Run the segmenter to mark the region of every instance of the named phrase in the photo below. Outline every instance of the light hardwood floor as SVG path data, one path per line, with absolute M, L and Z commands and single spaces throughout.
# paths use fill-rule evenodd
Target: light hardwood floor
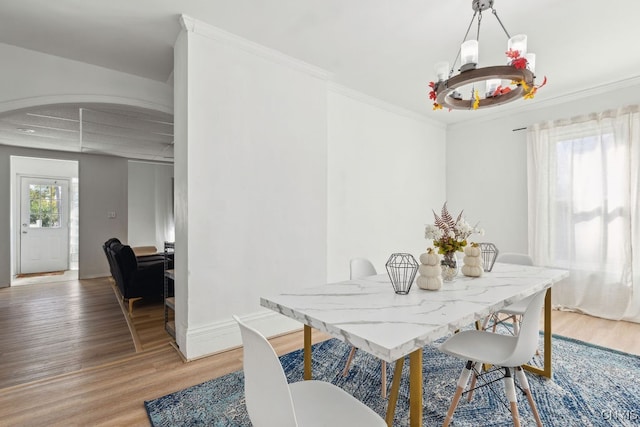
M 0 424 L 10 426 L 95 425 L 116 426 L 149 426 L 143 402 L 241 369 L 242 349 L 234 349 L 185 364 L 170 343 L 162 326 L 162 304 L 138 304 L 134 310 L 133 325 L 137 332 L 140 347 L 138 353 L 127 330 L 119 336 L 106 332 L 111 329 L 122 331 L 122 323 L 113 321 L 113 311 L 125 322 L 108 279 L 78 281 L 48 288 L 0 289 L 0 328 L 3 332 L 0 341 L 0 378 L 10 378 L 14 370 L 37 371 L 39 376 L 24 376 L 20 383 L 10 382 L 0 388 Z M 608 321 L 574 313 L 553 312 L 554 332 L 640 355 L 640 324 Z M 278 353 L 283 354 L 301 347 L 302 333 L 298 332 L 270 340 Z M 46 342 L 65 341 L 69 330 L 85 330 L 84 339 L 66 341 L 65 350 L 48 351 Z M 47 375 L 48 359 L 69 360 L 69 366 L 61 373 L 53 368 Z M 21 351 L 20 363 L 14 361 L 9 369 L 5 364 L 5 351 Z M 56 319 L 52 305 L 63 307 L 77 315 Z M 94 308 L 97 300 L 111 301 L 110 310 Z M 45 311 L 39 322 L 29 323 L 30 316 Z M 320 341 L 326 336 L 314 332 L 314 341 Z M 31 343 L 33 351 L 23 350 Z M 42 353 L 47 354 L 43 361 Z

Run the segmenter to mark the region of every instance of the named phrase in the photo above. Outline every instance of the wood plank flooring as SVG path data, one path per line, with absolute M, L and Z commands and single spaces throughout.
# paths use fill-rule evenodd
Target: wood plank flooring
M 184 362 L 162 334 L 162 305 L 135 305 L 133 321 L 143 350 L 137 354 L 133 350 L 132 338 L 125 332 L 123 339 L 129 342 L 128 350 L 116 358 L 111 354 L 111 359 L 96 365 L 98 357 L 87 342 L 81 340 L 78 346 L 85 351 L 87 362 L 57 375 L 52 372 L 50 377 L 36 379 L 17 385 L 0 388 L 0 424 L 11 426 L 23 425 L 34 426 L 149 426 L 143 402 L 241 369 L 242 349 L 235 349 L 188 363 Z M 640 324 L 609 321 L 573 313 L 553 312 L 554 332 L 640 355 L 637 338 L 640 334 Z M 32 341 L 37 349 L 43 336 L 37 325 L 32 332 L 27 328 L 6 330 L 1 319 L 0 327 L 3 332 L 1 345 L 10 340 L 15 342 Z M 301 347 L 303 333 L 297 332 L 270 340 L 278 353 L 283 354 Z M 46 289 L 50 299 L 68 293 L 73 296 L 76 288 L 92 289 L 95 281 L 81 281 L 75 284 L 67 284 L 68 290 L 54 288 Z M 112 314 L 99 310 L 100 314 L 88 315 L 85 327 L 97 334 L 102 328 L 88 323 L 103 325 Z M 16 297 L 0 289 L 0 305 L 3 309 L 10 305 L 8 301 L 25 301 L 36 297 L 23 294 Z M 40 357 L 25 350 L 22 363 L 28 365 Z M 325 339 L 325 335 L 313 332 L 314 341 Z M 115 308 L 116 312 L 123 318 L 120 308 Z M 5 365 L 0 365 L 1 370 L 5 376 Z M 34 294 L 43 292 L 34 289 Z M 67 328 L 82 328 L 68 325 Z
M 98 366 L 136 353 L 129 335 L 129 331 L 109 281 L 105 279 L 98 280 L 59 282 L 44 284 L 34 284 L 0 289 L 0 389 L 93 366 Z

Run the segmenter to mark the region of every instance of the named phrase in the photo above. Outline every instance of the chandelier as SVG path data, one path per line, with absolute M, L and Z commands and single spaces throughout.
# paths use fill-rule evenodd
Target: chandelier
M 527 52 L 527 36 L 522 34 L 510 36 L 493 6 L 495 0 L 472 0 L 473 16 L 451 68 L 447 62 L 438 62 L 435 67 L 437 82 L 430 82 L 430 99 L 434 101 L 433 106 L 434 111 L 443 108 L 473 110 L 500 105 L 522 98 L 532 99 L 538 89 L 546 84 L 546 76 L 542 84 L 535 86 L 535 54 Z M 483 13 L 488 9 L 493 14 L 508 38 L 505 65 L 500 65 L 478 68 L 478 44 Z M 477 18 L 477 31 L 476 38 L 467 40 L 471 27 Z M 454 68 L 460 59 L 459 73 L 454 75 Z

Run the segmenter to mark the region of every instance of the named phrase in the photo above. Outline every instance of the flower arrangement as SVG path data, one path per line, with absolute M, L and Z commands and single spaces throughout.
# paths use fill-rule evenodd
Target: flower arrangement
M 467 239 L 471 234 L 476 234 L 484 235 L 484 230 L 475 226 L 470 226 L 463 217 L 463 211 L 460 212 L 456 219 L 449 213 L 446 201 L 442 208 L 440 217 L 433 211 L 435 220 L 433 224 L 428 224 L 425 228 L 425 238 L 429 240 L 433 240 L 434 247 L 438 248 L 438 253 L 444 255 L 443 263 L 447 264 L 451 264 L 455 262 L 454 254 L 458 251 L 463 251 L 467 243 Z

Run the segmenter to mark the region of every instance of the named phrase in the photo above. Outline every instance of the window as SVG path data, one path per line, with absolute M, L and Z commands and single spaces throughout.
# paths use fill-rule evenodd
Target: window
M 620 144 L 616 146 L 613 133 L 606 133 L 601 135 L 592 135 L 574 139 L 558 141 L 555 146 L 555 199 L 551 207 L 555 232 L 552 258 L 559 267 L 569 265 L 584 270 L 595 270 L 620 271 L 624 257 L 623 246 L 618 243 L 624 241 L 623 234 L 626 228 L 624 203 L 628 186 L 628 176 L 625 172 L 627 161 L 626 152 Z
M 640 106 L 631 106 L 573 118 L 535 124 L 529 127 L 527 131 L 529 252 L 536 264 L 568 269 L 571 276 L 553 287 L 553 305 L 606 318 L 640 322 L 640 244 Z
M 30 224 L 29 225 L 30 228 L 59 228 L 61 225 L 62 203 L 61 196 L 62 188 L 57 185 L 29 185 Z

